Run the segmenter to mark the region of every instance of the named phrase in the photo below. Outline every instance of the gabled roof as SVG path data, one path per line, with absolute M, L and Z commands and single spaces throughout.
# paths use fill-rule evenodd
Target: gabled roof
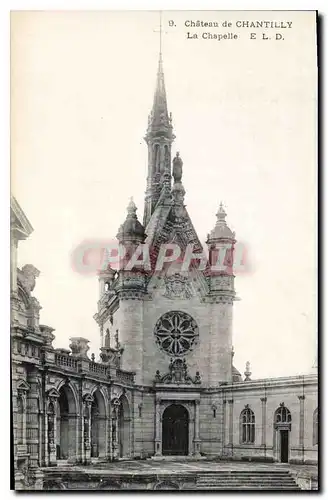
M 31 224 L 17 201 L 13 195 L 11 195 L 11 229 L 14 233 L 14 235 L 17 239 L 22 240 L 28 238 L 33 231 L 33 228 Z

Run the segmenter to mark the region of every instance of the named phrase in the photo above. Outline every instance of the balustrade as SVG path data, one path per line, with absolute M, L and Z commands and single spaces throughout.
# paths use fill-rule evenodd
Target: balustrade
M 60 354 L 56 354 L 55 357 L 55 364 L 62 367 L 72 369 L 75 371 L 79 370 L 78 369 L 78 361 L 72 357 L 67 355 Z

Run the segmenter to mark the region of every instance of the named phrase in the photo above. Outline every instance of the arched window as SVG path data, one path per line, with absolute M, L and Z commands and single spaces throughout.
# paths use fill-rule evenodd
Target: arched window
M 17 443 L 19 444 L 23 444 L 23 440 L 24 422 L 24 404 L 22 396 L 19 394 L 17 397 Z
M 313 418 L 313 445 L 318 445 L 318 441 L 319 435 L 318 437 L 319 430 L 318 425 L 318 408 L 314 411 Z
M 275 423 L 278 424 L 284 424 L 291 423 L 291 414 L 288 408 L 283 405 L 285 404 L 282 403 L 275 413 Z
M 254 443 L 255 441 L 255 415 L 253 411 L 246 405 L 245 409 L 241 412 L 240 416 L 241 434 L 241 442 L 244 443 Z

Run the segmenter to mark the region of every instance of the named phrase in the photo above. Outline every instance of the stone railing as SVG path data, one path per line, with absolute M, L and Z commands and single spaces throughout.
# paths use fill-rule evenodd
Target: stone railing
M 108 367 L 104 365 L 91 361 L 89 363 L 89 372 L 93 373 L 99 376 L 101 376 L 107 378 L 107 373 Z
M 110 375 L 111 369 L 109 365 L 107 365 L 86 359 L 81 358 L 77 358 L 71 355 L 63 353 L 55 353 L 55 364 L 61 368 L 77 372 L 88 373 L 95 376 L 106 379 L 110 379 Z M 120 369 L 116 369 L 116 377 L 117 382 L 119 382 L 130 385 L 134 384 L 135 373 L 126 371 Z
M 116 371 L 116 378 L 118 382 L 120 382 L 132 385 L 134 384 L 134 379 L 135 375 L 133 372 L 129 372 L 118 369 Z
M 62 354 L 57 354 L 56 352 L 55 357 L 55 364 L 61 367 L 71 369 L 75 371 L 78 371 L 78 363 L 77 359 L 76 359 L 71 356 Z

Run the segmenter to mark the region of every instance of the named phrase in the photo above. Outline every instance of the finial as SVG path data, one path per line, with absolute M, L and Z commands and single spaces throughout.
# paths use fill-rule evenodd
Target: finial
M 233 358 L 235 354 L 234 350 L 234 346 L 232 346 L 232 348 L 231 352 L 232 358 Z
M 249 381 L 251 380 L 250 377 L 252 374 L 252 372 L 250 372 L 250 363 L 248 360 L 246 363 L 246 368 L 244 373 L 245 377 L 244 381 Z
M 160 58 L 162 57 L 162 11 L 160 11 L 160 26 L 159 30 L 160 38 L 159 42 L 160 42 L 159 50 Z
M 226 213 L 224 209 L 222 201 L 221 200 L 219 207 L 219 209 L 216 215 L 219 222 L 220 221 L 221 221 L 225 223 L 225 218 L 227 214 Z
M 130 199 L 129 204 L 127 208 L 128 216 L 136 217 L 136 212 L 137 208 L 133 200 L 133 197 L 130 197 Z

